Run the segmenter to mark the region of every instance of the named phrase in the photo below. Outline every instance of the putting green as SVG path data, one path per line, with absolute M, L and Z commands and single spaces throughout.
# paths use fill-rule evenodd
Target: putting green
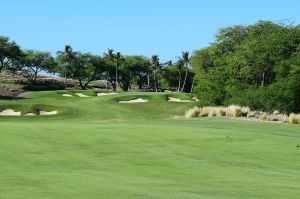
M 59 115 L 43 116 L 0 117 L 0 198 L 61 199 L 71 198 L 140 199 L 163 199 L 236 198 L 250 199 L 257 198 L 300 198 L 300 146 L 300 125 L 278 124 L 215 118 L 181 119 L 173 119 L 177 115 L 182 115 L 187 108 L 195 103 L 179 103 L 166 101 L 169 94 L 161 93 L 125 93 L 98 97 L 93 91 L 53 91 L 51 92 L 36 92 L 29 94 L 28 99 L 16 100 L 0 100 L 0 109 L 11 107 L 23 113 L 39 109 L 58 110 Z M 148 100 L 146 103 L 122 104 L 117 101 L 137 98 Z M 63 93 L 68 94 L 81 93 L 92 97 L 62 97 Z M 185 100 L 192 98 L 188 95 L 175 94 Z

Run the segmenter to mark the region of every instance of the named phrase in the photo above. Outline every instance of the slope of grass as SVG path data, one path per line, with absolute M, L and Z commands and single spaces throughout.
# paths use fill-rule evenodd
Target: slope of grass
M 43 105 L 57 108 L 60 114 L 52 116 L 14 117 L 0 117 L 0 198 L 6 199 L 15 198 L 45 199 L 62 198 L 97 198 L 114 199 L 125 198 L 138 199 L 143 198 L 148 199 L 161 198 L 165 199 L 232 198 L 297 198 L 300 194 L 300 147 L 300 127 L 296 125 L 272 124 L 213 118 L 183 120 L 173 118 L 177 115 L 181 115 L 194 103 L 171 103 L 166 101 L 166 93 L 123 93 L 116 95 L 96 97 L 83 98 L 77 97 L 69 98 L 61 96 L 61 90 L 50 92 L 33 92 L 25 100 L 0 100 L 0 107 L 13 106 L 22 108 Z M 128 99 L 137 97 L 148 98 L 149 102 L 137 104 L 119 104 L 117 99 Z

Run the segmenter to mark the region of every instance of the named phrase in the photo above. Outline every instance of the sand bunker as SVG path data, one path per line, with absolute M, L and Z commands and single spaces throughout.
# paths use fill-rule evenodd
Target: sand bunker
M 190 100 L 182 100 L 178 98 L 170 97 L 168 97 L 168 101 L 171 102 L 194 102 Z
M 50 112 L 44 111 L 39 111 L 38 114 L 33 113 L 29 112 L 30 113 L 25 114 L 25 116 L 37 116 L 50 115 L 54 115 L 58 113 L 58 111 L 54 110 L 56 111 L 48 111 Z
M 77 96 L 82 97 L 91 97 L 84 94 L 79 93 L 75 93 Z
M 17 112 L 12 109 L 6 109 L 0 112 L 0 116 L 21 116 L 21 112 Z M 26 113 L 25 116 L 31 116 L 42 115 L 40 116 L 45 115 L 53 115 L 58 114 L 58 111 L 54 110 L 55 111 L 48 111 L 50 112 L 44 111 L 39 111 L 38 114 L 37 114 L 30 112 Z
M 110 94 L 107 93 L 97 93 L 97 96 L 106 96 Z
M 119 93 L 97 93 L 97 96 L 104 96 L 117 94 Z
M 68 94 L 62 94 L 62 96 L 67 97 L 74 97 L 72 95 Z
M 34 113 L 29 113 L 25 114 L 25 116 L 36 116 L 36 114 Z
M 39 111 L 39 115 L 54 115 L 58 113 L 58 111 L 54 110 L 56 111 L 48 111 L 50 112 L 44 111 Z
M 191 98 L 197 102 L 200 100 L 196 97 Z
M 126 101 L 117 101 L 120 103 L 143 103 L 148 101 L 149 100 L 145 100 L 141 98 L 138 98 L 134 99 Z
M 16 112 L 12 109 L 5 109 L 7 110 L 2 110 L 4 111 L 0 112 L 0 116 L 20 116 L 21 114 L 21 112 Z

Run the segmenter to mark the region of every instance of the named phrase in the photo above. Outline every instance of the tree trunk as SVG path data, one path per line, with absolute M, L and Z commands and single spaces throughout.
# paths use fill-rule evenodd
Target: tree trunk
M 143 86 L 145 82 L 144 77 L 143 78 L 140 74 L 139 76 L 138 85 L 138 89 L 142 89 Z
M 158 74 L 157 76 L 157 91 L 159 88 L 160 84 L 160 80 Z M 160 89 L 160 91 L 161 91 L 161 90 Z
M 128 92 L 129 88 L 129 85 L 125 83 L 122 88 L 124 90 L 122 91 Z
M 81 79 L 77 79 L 79 80 L 79 84 L 82 90 L 86 90 L 86 86 L 82 83 Z
M 35 71 L 34 74 L 33 80 L 33 84 L 36 84 L 37 78 L 38 73 L 37 75 L 37 73 L 39 72 Z
M 156 72 L 154 70 L 154 80 L 155 90 L 157 93 L 157 85 L 156 76 Z
M 115 84 L 115 80 L 114 82 L 111 78 L 111 80 L 109 80 L 110 85 L 111 84 L 113 92 L 114 91 L 116 91 Z
M 190 92 L 191 95 L 192 93 L 195 81 L 195 77 L 193 77 L 193 80 Z
M 106 90 L 110 91 L 109 90 L 108 85 L 110 73 L 110 65 L 107 72 L 106 81 Z
M 109 91 L 108 86 L 108 74 L 106 77 L 106 90 Z
M 147 77 L 147 85 L 149 89 L 150 86 L 150 74 L 148 72 Z
M 67 87 L 67 66 L 65 64 L 65 68 L 63 69 L 65 69 L 64 73 L 65 79 L 65 87 Z
M 188 71 L 188 69 L 186 69 L 185 77 L 184 80 L 183 85 L 181 91 L 182 93 L 184 90 L 184 89 L 186 82 Z
M 179 80 L 177 90 L 178 93 L 180 91 L 181 83 L 181 73 L 179 73 Z
M 115 90 L 116 92 L 116 84 L 115 80 L 112 84 L 114 92 Z
M 0 74 L 4 68 L 4 61 L 2 59 L 0 62 Z
M 118 80 L 118 63 L 116 66 L 116 78 L 115 76 L 116 80 L 114 81 L 116 81 L 115 86 L 115 92 L 117 90 Z
M 261 88 L 263 88 L 265 83 L 265 80 L 266 76 L 265 78 L 266 72 L 266 71 L 265 69 L 262 75 Z

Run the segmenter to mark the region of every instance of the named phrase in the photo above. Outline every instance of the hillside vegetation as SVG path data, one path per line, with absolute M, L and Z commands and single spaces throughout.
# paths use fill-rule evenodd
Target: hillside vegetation
M 203 99 L 202 105 L 225 105 L 236 104 L 248 106 L 255 110 L 261 110 L 273 112 L 275 109 L 285 113 L 296 112 L 300 112 L 300 25 L 295 26 L 271 22 L 269 21 L 260 21 L 253 25 L 245 26 L 238 25 L 221 29 L 216 36 L 216 41 L 206 48 L 195 51 L 192 61 L 193 69 L 196 74 L 196 83 L 195 92 Z

